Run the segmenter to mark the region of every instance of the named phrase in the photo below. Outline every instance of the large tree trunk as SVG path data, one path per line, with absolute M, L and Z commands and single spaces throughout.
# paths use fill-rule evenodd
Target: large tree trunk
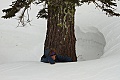
M 48 16 L 47 27 L 47 31 L 45 43 L 44 45 L 45 45 L 44 49 L 48 48 L 52 48 L 56 50 L 58 54 L 65 55 L 66 55 L 72 58 L 74 60 L 72 61 L 77 61 L 75 46 L 76 40 L 74 30 L 74 20 L 75 8 L 75 4 L 70 2 L 64 1 L 66 0 L 49 0 L 48 5 Z

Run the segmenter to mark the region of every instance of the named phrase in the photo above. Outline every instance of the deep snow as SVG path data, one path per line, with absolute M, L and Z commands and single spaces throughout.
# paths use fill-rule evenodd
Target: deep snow
M 76 38 L 77 42 L 76 40 L 76 46 L 77 60 L 80 61 L 84 61 L 88 60 L 99 59 L 104 53 L 104 48 L 106 44 L 106 42 L 103 34 L 95 27 L 90 27 L 92 26 L 86 27 L 80 27 L 76 26 L 75 30 Z
M 79 8 L 77 8 L 75 23 L 75 25 L 79 26 L 80 27 L 92 26 L 98 28 L 99 31 L 104 35 L 106 42 L 106 43 L 103 56 L 99 59 L 85 61 L 81 61 L 69 63 L 58 63 L 54 65 L 47 64 L 39 62 L 40 57 L 43 53 L 43 49 L 45 36 L 46 26 L 46 21 L 41 19 L 40 20 L 36 20 L 33 15 L 36 15 L 35 10 L 32 13 L 32 17 L 31 17 L 33 20 L 31 24 L 33 26 L 21 27 L 16 28 L 17 24 L 17 22 L 15 19 L 7 20 L 0 19 L 0 80 L 57 80 L 107 80 L 119 80 L 120 78 L 120 30 L 120 18 L 118 17 L 109 17 L 109 18 L 103 13 L 99 11 L 94 9 L 93 5 L 87 6 L 86 5 Z M 7 0 L 2 1 L 7 3 L 5 4 L 1 4 L 0 10 L 7 6 L 11 2 Z M 118 8 L 118 11 L 120 11 L 120 8 Z M 3 15 L 1 12 L 0 14 Z

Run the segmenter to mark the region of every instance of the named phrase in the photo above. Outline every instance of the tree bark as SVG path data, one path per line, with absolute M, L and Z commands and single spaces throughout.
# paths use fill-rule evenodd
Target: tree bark
M 75 48 L 76 40 L 74 30 L 74 20 L 75 8 L 75 4 L 70 2 L 68 2 L 64 0 L 49 0 L 48 3 L 48 13 L 47 28 L 46 39 L 44 45 L 44 49 L 49 48 L 49 49 L 51 48 L 56 50 L 57 54 L 64 55 L 62 56 L 66 55 L 72 58 L 73 61 L 77 61 L 76 52 Z

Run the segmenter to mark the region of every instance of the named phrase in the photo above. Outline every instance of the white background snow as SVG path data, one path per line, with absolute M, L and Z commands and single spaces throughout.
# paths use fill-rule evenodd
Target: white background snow
M 83 27 L 87 28 L 89 26 L 95 27 L 104 35 L 106 42 L 105 48 L 104 49 L 104 53 L 101 57 L 100 59 L 91 60 L 74 62 L 72 63 L 57 63 L 54 65 L 47 64 L 39 62 L 40 58 L 43 54 L 43 50 L 46 31 L 46 20 L 42 19 L 38 19 L 38 21 L 35 17 L 37 13 L 35 12 L 38 11 L 40 6 L 39 5 L 36 9 L 35 7 L 37 6 L 33 6 L 31 11 L 31 15 L 30 19 L 32 20 L 31 25 L 32 26 L 28 25 L 25 27 L 16 27 L 17 25 L 17 20 L 14 18 L 9 20 L 5 20 L 0 18 L 0 80 L 57 80 L 55 79 L 62 80 L 119 80 L 120 78 L 120 30 L 120 18 L 118 17 L 107 17 L 104 12 L 99 11 L 101 10 L 95 9 L 95 5 L 84 5 L 81 7 L 75 9 L 77 9 L 75 17 L 75 26 L 79 26 L 79 28 Z M 4 8 L 8 8 L 8 5 L 11 4 L 11 0 L 5 0 L 0 3 L 0 11 Z M 117 11 L 119 11 L 120 13 L 120 5 L 118 5 L 118 7 Z M 1 11 L 0 16 L 4 15 Z M 77 50 L 78 54 L 79 50 Z M 76 33 L 79 34 L 79 32 Z

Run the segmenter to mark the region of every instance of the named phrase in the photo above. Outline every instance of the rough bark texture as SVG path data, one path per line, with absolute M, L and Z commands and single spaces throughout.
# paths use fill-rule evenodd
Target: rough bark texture
M 57 53 L 62 55 L 66 55 L 72 58 L 74 60 L 72 61 L 77 61 L 76 54 L 75 46 L 76 42 L 76 40 L 74 30 L 74 20 L 75 8 L 75 4 L 74 4 L 70 2 L 66 2 L 65 0 L 52 0 L 48 1 L 48 16 L 47 27 L 47 31 L 45 43 L 44 45 L 46 46 L 43 48 L 47 49 L 45 48 L 51 48 L 55 49 Z

